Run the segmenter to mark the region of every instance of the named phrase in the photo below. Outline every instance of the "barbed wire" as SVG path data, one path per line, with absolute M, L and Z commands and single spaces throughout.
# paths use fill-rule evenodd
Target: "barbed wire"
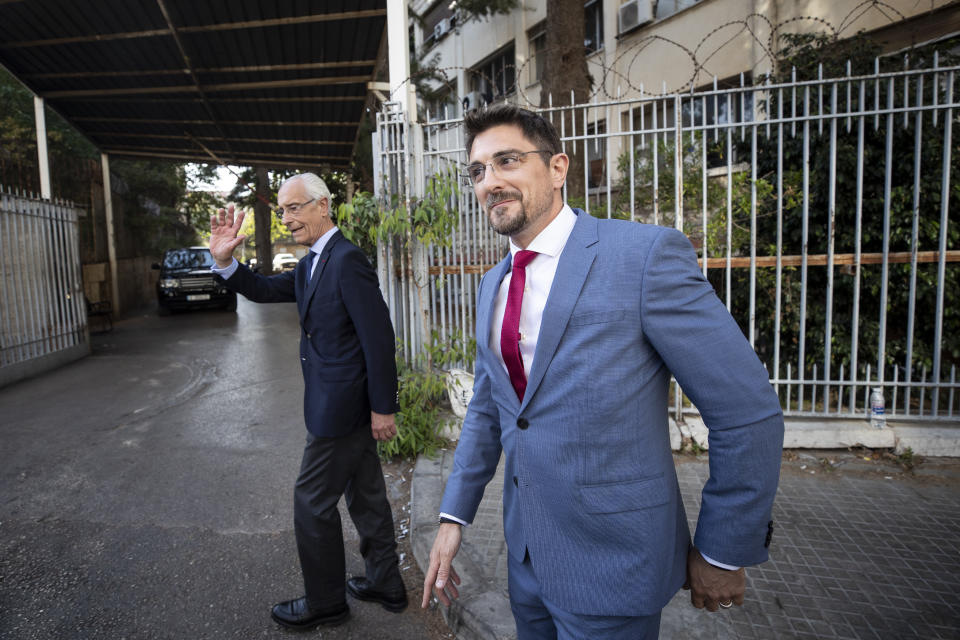
M 717 77 L 707 65 L 730 44 L 741 39 L 746 34 L 763 55 L 754 60 L 749 71 L 753 73 L 767 63 L 771 69 L 775 67 L 777 59 L 777 41 L 793 27 L 812 24 L 817 32 L 836 40 L 853 28 L 859 20 L 875 9 L 892 25 L 907 18 L 896 6 L 882 0 L 863 0 L 850 9 L 836 26 L 823 17 L 810 15 L 797 16 L 775 23 L 763 14 L 753 12 L 740 19 L 732 20 L 713 27 L 692 49 L 681 42 L 658 34 L 648 35 L 622 48 L 618 47 L 616 57 L 609 62 L 605 61 L 605 51 L 586 62 L 594 85 L 587 99 L 617 99 L 625 89 L 647 96 L 656 97 L 693 90 L 702 76 Z M 670 87 L 664 80 L 660 89 L 648 87 L 633 80 L 635 64 L 646 61 L 643 54 L 656 44 L 671 46 L 690 61 L 691 73 L 681 83 Z M 439 96 L 456 91 L 456 78 L 463 71 L 469 79 L 480 78 L 487 87 L 497 87 L 498 77 L 492 78 L 483 71 L 463 66 L 450 65 L 442 67 L 427 66 L 412 74 L 391 93 L 390 100 L 395 99 L 394 94 L 408 85 L 433 80 L 439 85 L 429 88 L 429 94 Z M 512 69 L 514 75 L 512 88 L 521 104 L 538 107 L 523 88 L 520 80 L 536 62 L 537 56 L 549 56 L 555 52 L 545 48 L 528 57 L 521 65 L 505 64 L 502 76 Z M 706 48 L 715 36 L 731 28 L 736 30 L 721 43 L 708 50 Z M 503 91 L 498 91 L 486 100 L 491 101 L 503 98 Z M 770 31 L 766 40 L 760 36 L 761 26 Z M 658 56 L 658 63 L 662 65 L 663 56 Z M 812 32 L 801 27 L 799 32 Z M 585 48 L 585 55 L 590 55 L 591 51 Z M 932 12 L 944 6 L 930 8 Z

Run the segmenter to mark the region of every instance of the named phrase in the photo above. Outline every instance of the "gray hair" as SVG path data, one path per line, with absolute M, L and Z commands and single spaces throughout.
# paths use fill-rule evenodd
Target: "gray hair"
M 297 180 L 301 181 L 308 196 L 317 200 L 326 199 L 328 204 L 328 208 L 332 211 L 332 195 L 324 180 L 312 172 L 307 172 L 295 175 L 285 180 L 282 186 L 290 182 Z

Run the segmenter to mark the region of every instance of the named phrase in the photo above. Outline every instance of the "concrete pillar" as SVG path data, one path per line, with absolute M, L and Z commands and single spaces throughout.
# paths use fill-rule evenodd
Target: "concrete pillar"
M 112 193 L 108 155 L 102 152 L 101 159 L 103 181 L 105 214 L 107 231 L 108 254 L 110 269 L 112 306 L 115 316 L 121 313 L 121 302 L 119 292 L 118 271 L 115 230 L 112 201 Z
M 45 118 L 44 99 L 38 96 L 34 96 L 34 102 L 39 169 L 41 197 L 49 200 L 52 196 L 50 176 Z
M 409 81 L 410 69 L 408 37 L 409 22 L 406 0 L 387 0 L 387 17 L 389 72 L 391 92 L 390 100 L 401 103 L 403 111 L 409 114 L 412 122 L 416 121 L 416 113 L 415 90 L 413 84 Z

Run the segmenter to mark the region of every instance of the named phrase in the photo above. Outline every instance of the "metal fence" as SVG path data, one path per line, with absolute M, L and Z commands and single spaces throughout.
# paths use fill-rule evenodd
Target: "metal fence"
M 88 340 L 86 310 L 84 305 L 78 242 L 78 218 L 81 212 L 68 203 L 57 202 L 0 191 L 0 368 L 9 367 L 86 345 Z
M 721 88 L 716 81 L 708 90 L 540 109 L 557 126 L 566 152 L 578 159 L 564 196 L 593 215 L 673 226 L 684 231 L 697 249 L 704 272 L 768 368 L 786 414 L 798 416 L 866 417 L 871 387 L 882 387 L 889 418 L 960 421 L 960 396 L 955 367 L 960 358 L 960 230 L 949 214 L 960 206 L 957 178 L 960 162 L 951 133 L 958 116 L 957 66 L 939 67 L 934 56 L 933 68 L 881 73 L 879 60 L 870 74 L 836 77 Z M 383 288 L 409 358 L 429 341 L 473 336 L 478 278 L 507 253 L 507 241 L 490 230 L 471 190 L 461 188 L 445 202 L 459 217 L 448 246 L 422 245 L 408 237 L 381 244 L 379 260 Z M 413 210 L 430 198 L 430 183 L 465 167 L 462 119 L 428 114 L 425 123 L 413 123 L 393 104 L 378 115 L 375 161 L 381 206 Z M 677 390 L 674 411 L 684 410 Z

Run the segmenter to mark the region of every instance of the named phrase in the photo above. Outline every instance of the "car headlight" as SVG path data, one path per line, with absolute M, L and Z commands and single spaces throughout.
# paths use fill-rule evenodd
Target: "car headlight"
M 178 288 L 180 287 L 180 283 L 179 279 L 171 278 L 166 279 L 161 279 L 159 283 L 161 288 L 167 289 Z

